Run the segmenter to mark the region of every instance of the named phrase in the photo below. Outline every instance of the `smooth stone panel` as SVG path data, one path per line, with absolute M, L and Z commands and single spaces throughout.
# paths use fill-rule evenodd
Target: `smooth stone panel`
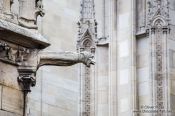
M 120 100 L 120 109 L 119 107 L 120 112 L 125 112 L 129 110 L 129 103 L 130 105 L 128 98 L 124 98 Z
M 127 40 L 120 42 L 118 45 L 118 46 L 119 52 L 118 50 L 119 57 L 125 57 L 129 56 L 129 45 L 128 40 Z
M 144 83 L 140 83 L 138 87 L 139 87 L 139 96 L 148 95 L 149 95 L 151 89 L 150 88 L 150 83 L 148 82 L 142 82 Z
M 119 84 L 121 85 L 128 84 L 129 80 L 129 74 L 130 76 L 129 71 L 130 70 L 126 69 L 124 70 L 120 70 L 119 73 L 119 77 L 120 79 Z
M 137 74 L 138 82 L 144 82 L 149 81 L 149 68 L 145 67 L 147 68 L 138 68 L 137 70 Z

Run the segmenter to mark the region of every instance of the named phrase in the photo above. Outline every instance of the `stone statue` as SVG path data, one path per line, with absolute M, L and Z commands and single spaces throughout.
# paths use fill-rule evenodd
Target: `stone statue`
M 8 15 L 12 15 L 11 12 L 11 7 L 13 3 L 13 0 L 1 0 L 0 3 L 0 9 L 3 14 Z
M 19 0 L 19 18 L 18 20 L 20 25 L 24 27 L 33 29 L 34 27 L 34 29 L 37 28 L 37 19 L 38 15 L 43 16 L 44 14 L 43 6 L 42 4 L 42 0 Z
M 36 20 L 39 15 L 43 17 L 45 14 L 43 7 L 43 5 L 42 0 L 36 0 L 36 5 L 35 16 Z

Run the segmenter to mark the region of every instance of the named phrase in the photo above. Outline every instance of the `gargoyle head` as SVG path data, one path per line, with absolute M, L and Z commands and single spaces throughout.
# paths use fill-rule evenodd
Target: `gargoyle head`
M 85 52 L 81 52 L 80 54 L 79 61 L 80 61 L 86 65 L 88 67 L 90 67 L 91 63 L 93 66 L 95 63 L 94 58 L 93 60 L 94 56 L 92 53 L 84 51 Z

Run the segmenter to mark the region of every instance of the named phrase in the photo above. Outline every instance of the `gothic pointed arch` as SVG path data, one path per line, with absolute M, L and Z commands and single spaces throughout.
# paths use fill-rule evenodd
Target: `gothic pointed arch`
M 78 42 L 78 46 L 83 49 L 88 48 L 94 48 L 95 47 L 95 43 L 93 34 L 88 28 L 82 35 L 82 36 Z
M 152 27 L 156 27 L 159 28 L 168 26 L 168 22 L 160 15 L 158 15 L 154 17 L 152 23 Z

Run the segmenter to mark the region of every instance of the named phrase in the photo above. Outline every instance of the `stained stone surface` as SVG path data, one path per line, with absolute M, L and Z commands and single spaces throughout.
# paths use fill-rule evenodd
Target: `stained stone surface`
M 16 114 L 23 115 L 23 93 L 20 91 L 19 90 L 15 90 L 12 88 L 7 87 L 3 87 L 2 90 L 2 109 L 7 111 L 12 112 Z
M 16 82 L 16 77 L 18 77 L 18 73 L 17 68 L 16 66 L 9 65 L 5 63 L 1 62 L 0 63 L 0 76 L 1 74 L 0 82 L 1 84 L 6 86 L 14 88 L 18 90 L 20 90 L 20 88 L 17 81 Z M 10 72 L 12 73 L 7 73 Z

